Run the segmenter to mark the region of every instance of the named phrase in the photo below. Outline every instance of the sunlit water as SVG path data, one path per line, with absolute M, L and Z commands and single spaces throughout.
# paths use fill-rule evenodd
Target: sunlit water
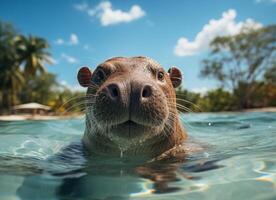
M 276 199 L 276 113 L 229 113 L 225 114 L 188 114 L 182 115 L 182 120 L 190 136 L 206 148 L 203 152 L 187 157 L 184 163 L 163 162 L 147 165 L 132 163 L 123 158 L 117 158 L 105 160 L 101 159 L 87 159 L 82 150 L 78 145 L 84 131 L 84 119 L 48 121 L 0 122 L 0 199 L 26 199 L 30 200 L 37 199 L 137 199 L 225 199 Z M 59 152 L 73 142 L 75 144 L 62 155 Z

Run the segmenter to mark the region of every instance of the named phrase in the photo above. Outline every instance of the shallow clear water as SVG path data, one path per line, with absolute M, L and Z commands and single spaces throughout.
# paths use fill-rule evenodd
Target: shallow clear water
M 192 140 L 206 147 L 205 151 L 188 157 L 184 163 L 163 162 L 151 164 L 147 166 L 130 163 L 125 158 L 117 158 L 106 160 L 96 159 L 88 160 L 83 156 L 81 148 L 68 148 L 65 156 L 58 153 L 72 142 L 77 146 L 82 136 L 84 128 L 84 119 L 33 122 L 29 121 L 23 122 L 0 122 L 0 199 L 48 199 L 171 199 L 261 199 L 276 199 L 276 113 L 226 113 L 224 114 L 188 114 L 182 115 L 183 122 Z

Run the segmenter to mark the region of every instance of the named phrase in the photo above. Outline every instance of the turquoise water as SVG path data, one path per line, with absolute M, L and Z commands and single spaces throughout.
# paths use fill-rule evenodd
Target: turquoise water
M 182 114 L 182 120 L 192 140 L 205 146 L 205 151 L 188 157 L 184 163 L 163 162 L 146 165 L 131 162 L 123 158 L 116 158 L 105 160 L 98 158 L 87 160 L 79 144 L 84 128 L 84 119 L 48 121 L 0 122 L 0 199 L 26 199 L 30 200 L 37 199 L 117 199 L 199 199 L 272 199 L 276 199 L 276 113 L 228 113 L 224 114 Z M 75 144 L 65 150 L 66 154 L 58 153 L 71 143 Z

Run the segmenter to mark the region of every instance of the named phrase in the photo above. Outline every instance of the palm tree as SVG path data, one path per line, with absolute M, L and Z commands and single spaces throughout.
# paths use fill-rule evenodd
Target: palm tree
M 22 85 L 24 81 L 24 79 L 21 72 L 19 68 L 19 58 L 15 50 L 14 45 L 13 39 L 16 35 L 16 31 L 14 30 L 13 26 L 7 23 L 2 23 L 0 20 L 0 86 L 2 98 L 1 97 L 2 104 L 2 108 L 4 109 L 8 109 L 12 104 L 13 106 L 17 98 L 16 94 Z
M 21 62 L 24 68 L 24 71 L 25 75 L 30 76 L 28 75 L 34 76 L 38 73 L 36 72 L 44 73 L 45 71 L 45 66 L 43 66 L 47 63 L 51 64 L 50 53 L 46 50 L 50 47 L 48 43 L 45 39 L 37 37 L 31 36 L 25 37 L 27 36 L 20 35 L 14 38 L 18 54 L 21 56 Z
M 1 54 L 0 59 L 0 88 L 2 91 L 2 101 L 3 105 L 6 109 L 12 105 L 14 105 L 17 99 L 17 93 L 20 89 L 22 86 L 24 82 L 24 78 L 22 73 L 19 67 L 19 63 L 17 57 L 18 57 L 12 49 L 11 47 L 10 49 L 6 49 L 5 54 Z M 10 47 L 12 46 L 7 45 Z
M 9 67 L 1 68 L 0 78 L 1 82 L 0 87 L 2 91 L 2 95 L 3 107 L 4 105 L 6 109 L 14 105 L 17 100 L 17 94 L 18 92 L 21 88 L 24 83 L 24 78 L 22 73 L 18 68 L 17 66 L 13 66 Z
M 0 21 L 0 78 L 1 102 L 0 109 L 8 110 L 17 101 L 19 92 L 22 88 L 23 84 L 26 84 L 29 79 L 25 77 L 38 75 L 38 72 L 42 73 L 45 72 L 45 63 L 51 63 L 50 55 L 47 51 L 49 45 L 46 40 L 38 37 L 18 35 L 15 29 L 11 24 L 5 23 Z

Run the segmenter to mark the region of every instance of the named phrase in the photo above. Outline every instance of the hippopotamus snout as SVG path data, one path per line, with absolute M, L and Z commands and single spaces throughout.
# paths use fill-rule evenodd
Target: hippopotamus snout
M 111 80 L 102 85 L 101 89 L 97 92 L 95 112 L 100 114 L 96 118 L 101 121 L 109 122 L 117 124 L 123 122 L 130 120 L 141 124 L 145 124 L 156 125 L 162 123 L 162 121 L 166 119 L 168 112 L 164 94 L 157 86 L 152 83 L 150 79 L 141 79 L 143 78 L 137 79 L 131 78 L 125 80 L 119 79 Z M 104 113 L 103 115 L 99 113 Z

